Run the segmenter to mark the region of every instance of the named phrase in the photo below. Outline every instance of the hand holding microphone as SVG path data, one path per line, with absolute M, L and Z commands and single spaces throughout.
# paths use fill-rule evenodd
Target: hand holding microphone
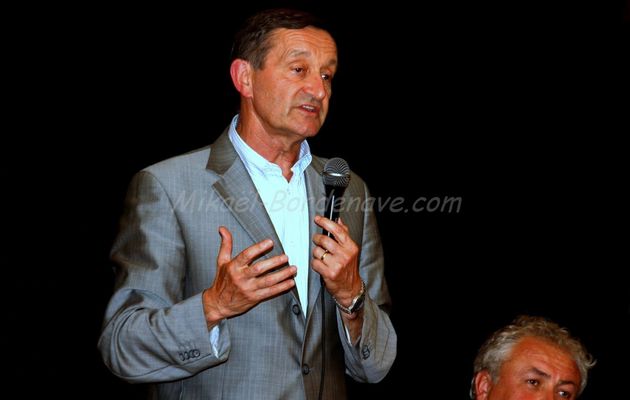
M 357 303 L 356 299 L 364 294 L 364 286 L 358 271 L 359 248 L 350 236 L 348 227 L 339 218 L 342 196 L 350 180 L 350 170 L 346 162 L 340 158 L 333 158 L 326 163 L 323 173 L 323 179 L 326 191 L 326 207 L 324 217 L 316 216 L 315 223 L 323 228 L 322 234 L 316 234 L 313 239 L 316 246 L 313 251 L 313 269 L 319 273 L 326 287 L 340 307 L 341 311 L 351 309 L 354 304 L 358 310 L 361 304 Z

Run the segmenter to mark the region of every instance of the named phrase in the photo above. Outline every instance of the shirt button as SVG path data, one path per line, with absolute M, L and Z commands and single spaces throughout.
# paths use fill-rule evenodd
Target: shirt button
M 292 311 L 295 315 L 299 315 L 300 313 L 300 309 L 298 305 L 296 304 L 295 303 L 292 307 Z
M 303 364 L 302 368 L 302 372 L 304 375 L 308 375 L 310 372 L 310 368 L 308 364 Z

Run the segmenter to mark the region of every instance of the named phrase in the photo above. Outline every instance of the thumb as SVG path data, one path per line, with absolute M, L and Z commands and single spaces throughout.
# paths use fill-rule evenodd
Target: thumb
M 227 263 L 231 261 L 232 257 L 232 236 L 229 230 L 223 226 L 219 226 L 219 233 L 221 237 L 221 243 L 217 259 L 217 265 L 219 266 Z

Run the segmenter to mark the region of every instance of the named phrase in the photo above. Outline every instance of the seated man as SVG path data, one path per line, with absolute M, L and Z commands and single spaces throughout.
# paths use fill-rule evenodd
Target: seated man
M 473 400 L 548 399 L 576 399 L 586 387 L 588 370 L 596 363 L 578 339 L 571 336 L 567 330 L 548 320 L 538 317 L 520 316 L 511 324 L 496 331 L 482 346 L 474 362 L 474 375 L 470 395 Z

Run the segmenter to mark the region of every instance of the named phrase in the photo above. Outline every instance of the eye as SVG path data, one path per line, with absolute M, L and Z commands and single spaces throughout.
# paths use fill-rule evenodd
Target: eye
M 572 398 L 572 393 L 567 391 L 560 391 L 557 393 L 561 396 L 560 397 L 569 399 Z
M 540 382 L 538 380 L 534 379 L 528 379 L 527 382 L 530 385 L 535 386 L 539 386 Z
M 305 70 L 305 68 L 301 67 L 294 67 L 293 66 L 292 71 L 298 74 L 300 74 L 304 72 Z
M 332 76 L 329 74 L 322 74 L 321 77 L 324 81 L 328 81 L 332 80 Z

